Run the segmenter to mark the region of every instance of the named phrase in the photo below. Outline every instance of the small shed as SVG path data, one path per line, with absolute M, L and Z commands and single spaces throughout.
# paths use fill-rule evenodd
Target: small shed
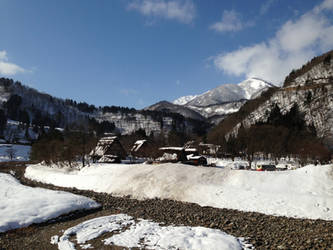
M 98 142 L 96 147 L 90 152 L 90 155 L 93 161 L 93 162 L 114 163 L 118 163 L 127 156 L 127 154 L 125 150 L 119 140 L 117 136 L 105 136 L 107 137 L 102 137 Z

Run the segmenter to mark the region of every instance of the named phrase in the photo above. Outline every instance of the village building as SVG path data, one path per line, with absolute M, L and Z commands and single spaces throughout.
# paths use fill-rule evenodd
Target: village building
M 193 155 L 198 155 L 198 153 L 197 149 L 193 148 L 175 147 L 163 147 L 158 149 L 163 152 L 163 156 L 161 157 L 166 159 L 166 161 L 173 162 L 184 161 L 188 161 L 187 156 L 190 155 L 195 156 Z
M 207 164 L 207 160 L 204 156 L 198 155 L 194 155 L 190 154 L 192 155 L 187 155 L 187 161 L 185 162 L 184 163 L 192 165 L 201 165 L 206 166 Z
M 196 142 L 193 140 L 189 141 L 187 141 L 184 145 L 185 150 L 187 148 L 196 148 L 195 144 L 196 146 Z
M 219 145 L 210 144 L 204 143 L 199 143 L 198 147 L 200 154 L 211 156 L 214 156 L 217 157 L 221 150 L 221 146 Z
M 122 158 L 123 160 L 127 155 L 126 151 L 125 150 L 119 140 L 117 136 L 109 135 L 108 136 L 102 137 L 98 142 L 96 147 L 89 154 L 93 161 L 93 162 L 110 163 L 120 163 Z
M 152 149 L 153 151 L 153 147 L 152 143 L 146 140 L 140 140 L 136 141 L 131 149 L 130 154 L 134 157 L 144 158 L 148 158 L 152 157 L 153 154 Z

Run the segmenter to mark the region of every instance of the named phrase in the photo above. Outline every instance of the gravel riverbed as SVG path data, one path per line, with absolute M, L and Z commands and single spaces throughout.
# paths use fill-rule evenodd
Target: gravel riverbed
M 102 204 L 102 208 L 96 211 L 84 212 L 78 212 L 44 223 L 36 225 L 32 225 L 26 228 L 14 230 L 0 234 L 0 249 L 58 249 L 55 245 L 50 245 L 50 238 L 54 235 L 62 235 L 61 231 L 92 218 L 119 213 L 125 213 L 136 218 L 148 219 L 169 225 L 201 226 L 223 230 L 227 233 L 237 237 L 244 237 L 257 249 L 333 249 L 333 221 L 298 219 L 266 215 L 258 213 L 208 207 L 203 207 L 196 204 L 169 200 L 154 199 L 144 200 L 136 200 L 129 197 L 115 197 L 105 193 L 98 193 L 90 191 L 85 191 L 69 188 L 63 188 L 36 182 L 24 178 L 24 173 L 25 167 L 20 164 L 12 164 L 8 165 L 1 164 L 0 171 L 4 172 L 15 171 L 15 176 L 20 180 L 22 184 L 37 187 L 41 187 L 56 190 L 62 190 L 89 197 Z M 100 239 L 91 242 L 98 249 L 124 249 L 116 247 L 101 245 Z

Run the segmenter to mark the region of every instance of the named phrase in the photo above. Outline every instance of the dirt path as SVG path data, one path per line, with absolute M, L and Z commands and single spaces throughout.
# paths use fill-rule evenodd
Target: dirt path
M 148 219 L 167 224 L 194 226 L 201 226 L 219 229 L 237 237 L 244 237 L 248 238 L 248 242 L 253 244 L 258 249 L 333 249 L 333 222 L 320 220 L 307 220 L 270 216 L 257 213 L 240 212 L 240 211 L 225 209 L 220 209 L 209 207 L 202 207 L 196 204 L 157 199 L 140 201 L 126 197 L 113 197 L 107 194 L 66 188 L 62 188 L 35 182 L 23 178 L 24 166 L 0 166 L 0 171 L 8 173 L 11 170 L 15 171 L 17 177 L 24 185 L 43 187 L 56 190 L 62 190 L 86 196 L 92 198 L 103 205 L 102 209 L 89 214 L 75 213 L 62 219 L 62 221 L 55 221 L 37 225 L 0 234 L 0 249 L 57 249 L 57 247 L 50 244 L 50 238 L 54 235 L 62 235 L 61 231 L 92 218 L 119 213 L 125 213 L 134 217 Z M 90 242 L 98 249 L 119 249 L 116 247 L 101 245 L 101 239 Z

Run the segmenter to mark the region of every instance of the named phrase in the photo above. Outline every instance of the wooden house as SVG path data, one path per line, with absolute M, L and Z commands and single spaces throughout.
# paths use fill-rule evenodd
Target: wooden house
M 198 147 L 199 149 L 200 154 L 212 156 L 218 156 L 221 150 L 222 150 L 221 146 L 212 144 L 199 143 Z
M 125 150 L 119 140 L 117 136 L 105 136 L 107 137 L 102 137 L 98 142 L 96 147 L 90 152 L 90 155 L 93 161 L 93 162 L 114 163 L 120 163 L 122 158 L 123 160 L 127 155 L 126 151 Z
M 187 156 L 190 155 L 197 155 L 198 153 L 197 149 L 193 148 L 175 147 L 163 147 L 158 149 L 163 152 L 163 155 L 171 155 L 175 156 L 173 158 L 171 157 L 170 159 L 175 162 L 180 161 L 187 161 Z
M 132 147 L 130 152 L 132 156 L 136 157 L 145 158 L 153 157 L 154 155 L 154 147 L 151 142 L 150 142 L 146 140 L 137 140 Z

